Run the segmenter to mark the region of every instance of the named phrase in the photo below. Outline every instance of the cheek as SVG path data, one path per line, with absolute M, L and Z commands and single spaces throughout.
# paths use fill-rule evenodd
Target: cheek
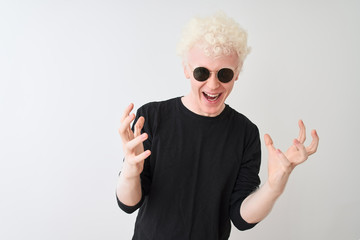
M 228 96 L 231 92 L 233 88 L 234 84 L 234 83 L 235 82 L 231 83 L 231 85 L 224 87 L 226 89 L 227 93 Z
M 204 83 L 197 81 L 192 78 L 191 79 L 191 88 L 194 92 L 198 92 L 201 91 L 202 87 L 203 87 Z

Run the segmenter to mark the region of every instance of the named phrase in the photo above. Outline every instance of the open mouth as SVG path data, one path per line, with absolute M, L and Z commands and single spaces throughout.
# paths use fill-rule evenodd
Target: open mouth
M 204 97 L 209 101 L 211 102 L 215 102 L 221 95 L 221 93 L 215 94 L 211 94 L 204 92 L 203 93 Z

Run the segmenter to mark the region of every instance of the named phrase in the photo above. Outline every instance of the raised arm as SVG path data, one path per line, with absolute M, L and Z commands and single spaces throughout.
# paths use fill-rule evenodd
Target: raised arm
M 131 103 L 126 109 L 121 119 L 121 125 L 120 123 L 119 133 L 121 137 L 124 152 L 125 156 L 123 166 L 118 182 L 116 191 L 118 200 L 123 204 L 129 206 L 135 206 L 141 200 L 142 194 L 140 176 L 144 166 L 144 160 L 151 154 L 150 150 L 144 151 L 143 143 L 149 136 L 145 133 L 141 134 L 141 131 L 144 125 L 145 120 L 144 117 L 139 117 L 134 127 L 134 133 L 130 127 L 132 120 L 133 122 L 135 118 L 135 114 L 130 114 L 134 106 Z
M 261 221 L 269 214 L 277 199 L 283 192 L 290 175 L 295 167 L 308 159 L 308 157 L 316 152 L 319 141 L 319 137 L 314 129 L 311 133 L 313 139 L 311 143 L 307 148 L 304 144 L 306 137 L 306 131 L 304 123 L 300 120 L 299 125 L 300 130 L 298 138 L 293 140 L 293 145 L 283 154 L 280 149 L 276 149 L 271 138 L 267 133 L 264 137 L 265 143 L 268 150 L 268 179 L 259 189 L 247 197 L 243 202 L 240 209 L 240 213 L 244 220 L 250 223 L 256 223 Z

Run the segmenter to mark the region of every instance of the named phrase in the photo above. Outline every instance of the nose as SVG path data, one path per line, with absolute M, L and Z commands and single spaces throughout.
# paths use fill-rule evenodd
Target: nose
M 212 72 L 211 71 L 210 76 L 207 80 L 207 85 L 209 88 L 210 89 L 217 89 L 220 85 L 219 81 L 216 75 L 216 73 Z

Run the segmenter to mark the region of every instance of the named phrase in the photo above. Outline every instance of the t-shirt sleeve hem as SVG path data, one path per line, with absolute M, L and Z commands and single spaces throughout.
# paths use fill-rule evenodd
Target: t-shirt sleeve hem
M 249 223 L 245 221 L 242 217 L 240 213 L 240 208 L 242 201 L 239 201 L 236 205 L 235 209 L 234 207 L 231 213 L 231 219 L 235 227 L 239 230 L 243 231 L 248 230 L 256 226 L 259 223 Z
M 244 220 L 239 213 L 239 218 L 234 221 L 234 220 L 233 218 L 233 223 L 236 228 L 242 231 L 248 230 L 251 229 L 257 225 L 259 223 L 249 223 Z
M 116 196 L 117 202 L 120 209 L 129 214 L 130 214 L 136 211 L 141 206 L 143 201 L 142 202 L 142 198 L 139 202 L 139 203 L 133 206 L 130 206 L 126 205 L 119 200 L 117 196 L 116 194 Z

